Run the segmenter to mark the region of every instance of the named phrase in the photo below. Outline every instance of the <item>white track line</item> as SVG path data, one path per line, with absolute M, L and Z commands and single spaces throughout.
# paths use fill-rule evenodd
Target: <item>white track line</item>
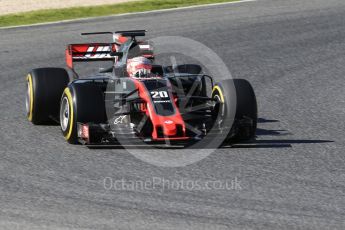
M 141 12 L 137 12 L 120 14 L 111 15 L 94 17 L 82 18 L 67 20 L 56 21 L 56 22 L 39 23 L 28 25 L 13 26 L 5 27 L 0 27 L 0 30 L 7 29 L 17 28 L 28 27 L 32 27 L 46 25 L 52 25 L 64 23 L 69 22 L 79 22 L 96 19 L 108 18 L 125 16 L 132 15 L 137 15 L 154 13 L 165 12 L 183 10 L 197 8 L 203 8 L 213 6 L 227 5 L 234 4 L 249 2 L 255 2 L 258 0 L 241 0 L 237 1 L 229 2 L 217 3 L 209 4 L 197 5 L 182 7 L 166 9 L 154 10 Z

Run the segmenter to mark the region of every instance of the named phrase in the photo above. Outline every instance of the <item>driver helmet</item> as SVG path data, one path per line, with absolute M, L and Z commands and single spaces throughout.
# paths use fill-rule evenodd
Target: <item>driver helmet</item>
M 120 34 L 116 34 L 114 35 L 114 39 L 117 43 L 121 44 L 125 43 L 128 39 L 128 38 L 123 36 Z
M 129 76 L 129 77 L 140 78 L 144 78 L 149 76 L 151 72 L 152 66 L 152 61 L 144 57 L 134 57 L 136 58 L 128 59 L 127 62 L 127 72 Z

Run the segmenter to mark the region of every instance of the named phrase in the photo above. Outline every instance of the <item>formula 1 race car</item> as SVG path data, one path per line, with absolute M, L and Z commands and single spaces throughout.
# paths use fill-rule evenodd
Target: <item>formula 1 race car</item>
M 66 50 L 66 63 L 72 73 L 71 78 L 64 68 L 43 68 L 33 69 L 26 78 L 27 82 L 26 108 L 28 120 L 37 125 L 47 125 L 55 122 L 60 124 L 63 135 L 68 143 L 75 144 L 80 143 L 88 146 L 121 145 L 137 143 L 175 145 L 189 146 L 194 143 L 201 142 L 209 137 L 209 141 L 222 139 L 221 144 L 227 144 L 240 141 L 248 141 L 255 137 L 257 122 L 257 107 L 256 98 L 252 87 L 248 81 L 241 79 L 228 79 L 217 82 L 210 76 L 203 74 L 202 66 L 195 64 L 188 64 L 172 66 L 165 66 L 154 64 L 155 58 L 151 42 L 136 40 L 140 36 L 145 36 L 146 30 L 87 33 L 81 35 L 106 34 L 113 34 L 113 43 L 70 44 Z M 103 69 L 90 77 L 80 78 L 74 69 L 74 62 L 88 62 L 90 61 L 112 61 L 113 65 L 108 69 Z

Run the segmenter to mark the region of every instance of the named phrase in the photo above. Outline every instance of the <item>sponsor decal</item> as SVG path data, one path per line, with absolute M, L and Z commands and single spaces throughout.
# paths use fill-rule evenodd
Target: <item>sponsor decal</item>
M 124 115 L 120 116 L 114 119 L 114 125 L 118 124 L 122 124 L 125 123 L 127 115 Z
M 157 101 L 152 101 L 155 103 L 169 103 L 172 101 L 168 100 L 161 100 Z
M 98 45 L 100 46 L 94 45 L 91 46 L 87 45 L 73 45 L 72 47 L 72 51 L 73 59 L 95 59 L 106 58 L 110 58 L 113 56 L 110 56 L 111 47 L 110 46 Z M 104 53 L 96 53 L 98 52 L 106 52 Z
M 150 45 L 139 45 L 140 49 L 144 49 L 149 50 L 151 48 Z

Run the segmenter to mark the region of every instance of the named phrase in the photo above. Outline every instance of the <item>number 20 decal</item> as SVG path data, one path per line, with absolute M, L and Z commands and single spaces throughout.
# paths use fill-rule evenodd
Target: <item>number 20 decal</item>
M 169 97 L 167 91 L 151 91 L 152 98 L 167 98 Z

